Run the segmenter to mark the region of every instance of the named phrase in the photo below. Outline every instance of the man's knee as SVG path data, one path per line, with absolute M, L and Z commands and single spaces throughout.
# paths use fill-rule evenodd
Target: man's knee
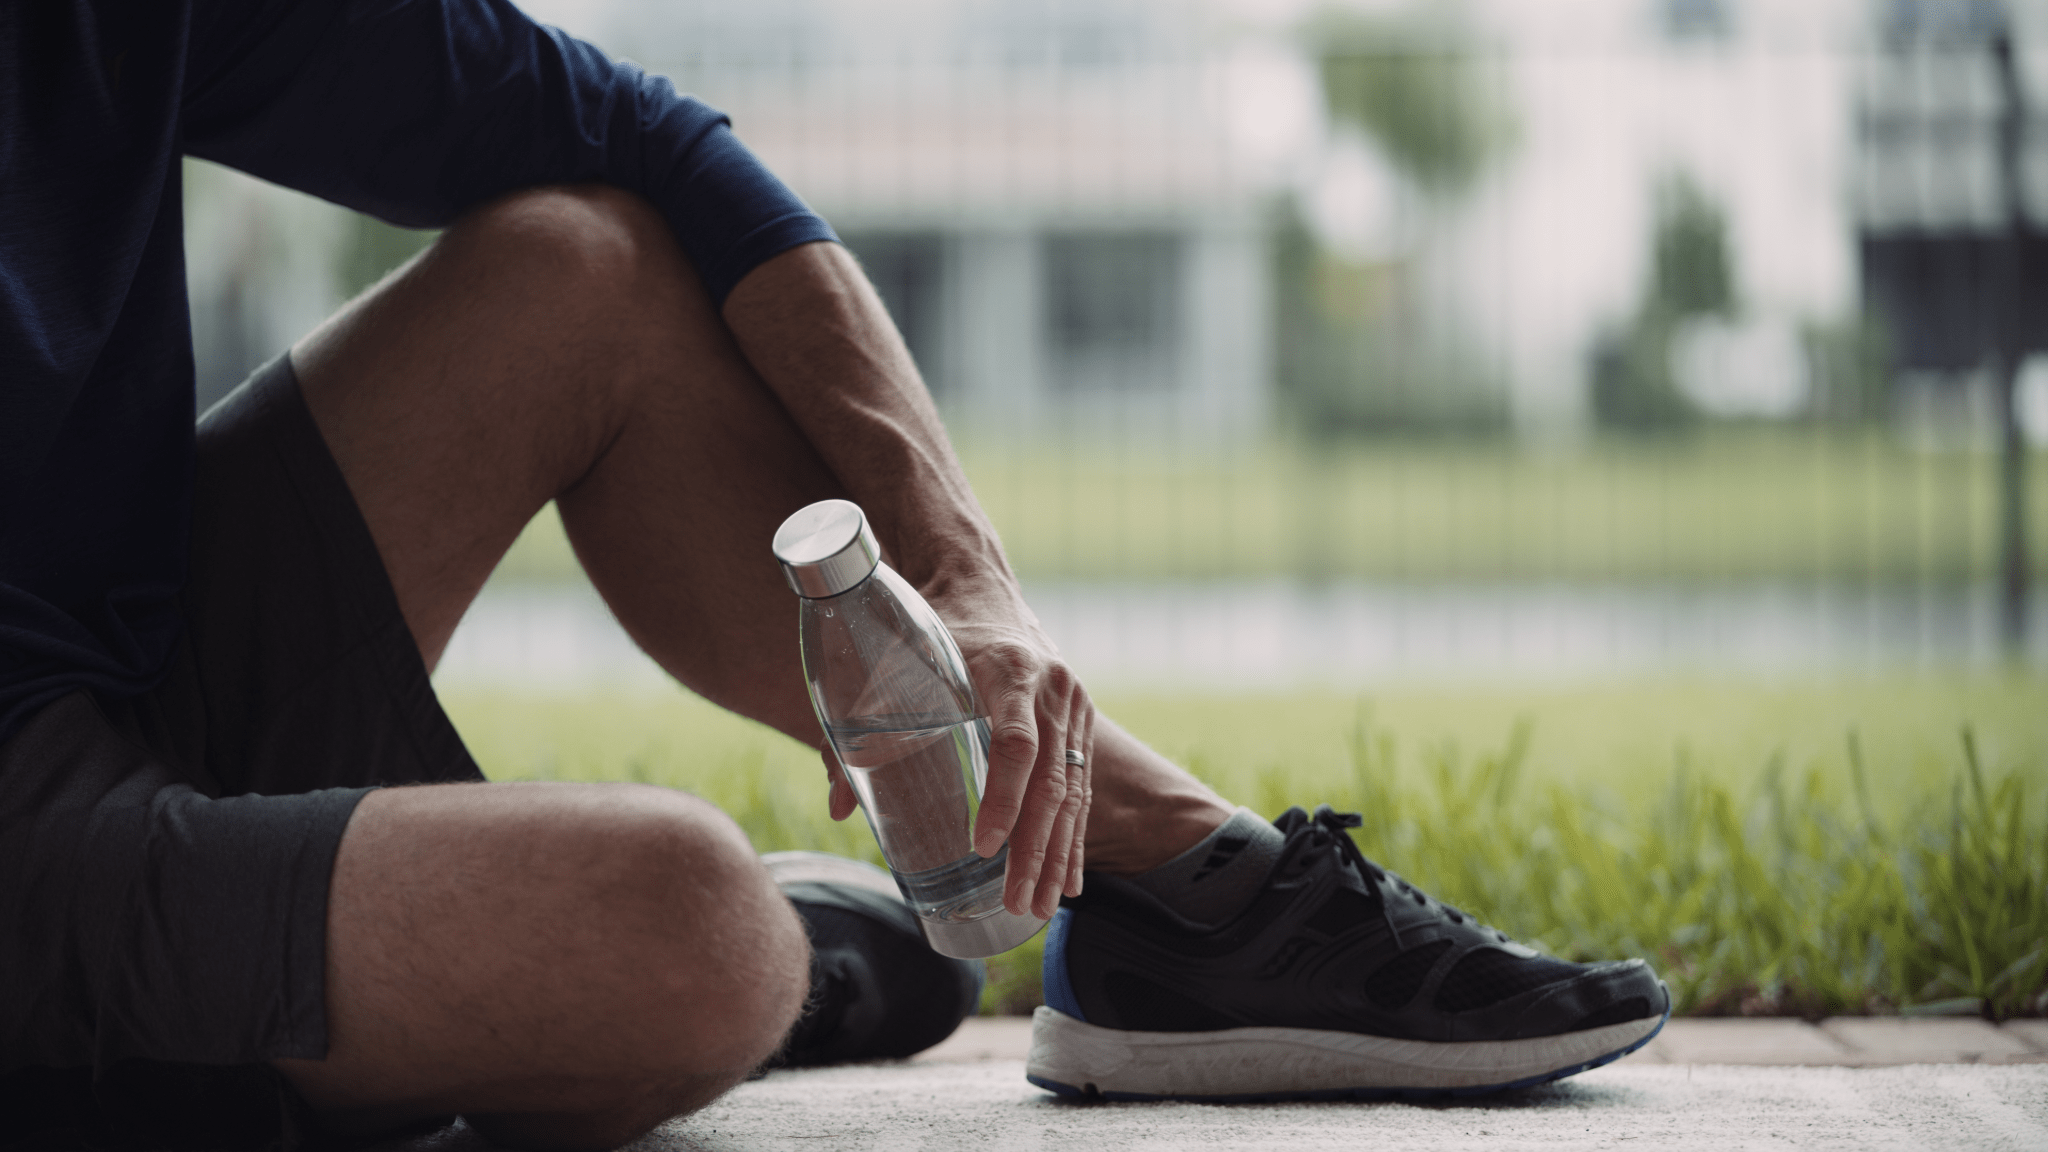
M 646 942 L 645 985 L 655 1006 L 690 1020 L 689 1043 L 658 1049 L 649 1056 L 669 1055 L 693 1085 L 706 1071 L 744 1075 L 773 1052 L 798 1014 L 808 987 L 809 948 L 802 924 L 761 864 L 743 833 L 723 812 L 693 797 L 657 788 L 622 788 L 643 813 L 623 823 L 616 840 L 618 879 L 593 894 L 618 917 L 617 930 L 623 948 Z M 662 964 L 663 956 L 691 955 L 690 965 Z M 720 1022 L 716 1030 L 703 1027 L 710 1018 Z
M 633 785 L 448 785 L 373 793 L 357 810 L 338 854 L 330 904 L 328 995 L 331 1045 L 327 1060 L 282 1062 L 303 1093 L 326 1113 L 375 1115 L 407 1101 L 523 1126 L 570 1125 L 536 1132 L 535 1146 L 577 1146 L 541 1135 L 547 1130 L 608 1132 L 698 1107 L 737 1082 L 775 1050 L 800 1009 L 808 984 L 809 952 L 802 925 L 736 826 L 714 807 L 678 792 Z
M 669 1118 L 697 1110 L 740 1082 L 779 1047 L 799 1013 L 808 989 L 809 947 L 801 922 L 761 865 L 744 835 L 721 811 L 691 797 L 659 789 L 620 788 L 636 812 L 614 825 L 610 878 L 589 893 L 602 928 L 643 980 L 631 999 L 634 1018 L 620 1029 L 639 1073 L 616 1079 L 616 1099 L 584 1117 L 558 1117 L 551 1121 L 619 1143 Z

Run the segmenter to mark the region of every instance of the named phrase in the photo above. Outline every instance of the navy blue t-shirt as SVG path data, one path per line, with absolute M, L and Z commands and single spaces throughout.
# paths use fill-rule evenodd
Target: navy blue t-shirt
M 550 182 L 603 181 L 643 194 L 662 212 L 716 300 L 766 258 L 833 233 L 735 140 L 722 114 L 496 0 L 9 0 L 0 4 L 0 741 L 40 705 L 83 687 L 116 697 L 144 691 L 160 676 L 179 634 L 176 598 L 185 571 L 194 449 L 194 374 L 183 256 L 180 155 L 201 156 L 406 226 L 443 226 L 464 209 L 514 189 Z

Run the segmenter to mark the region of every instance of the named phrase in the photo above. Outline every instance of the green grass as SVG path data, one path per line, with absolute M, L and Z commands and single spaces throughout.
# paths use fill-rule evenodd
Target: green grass
M 1020 574 L 1030 579 L 1183 580 L 1308 575 L 1395 580 L 1687 581 L 1793 579 L 1905 582 L 1984 579 L 1996 566 L 1993 458 L 1982 452 L 1914 450 L 1886 434 L 1792 429 L 1719 430 L 1673 441 L 1600 440 L 1578 451 L 1539 455 L 1504 442 L 1393 442 L 1343 445 L 1318 453 L 1281 441 L 1225 450 L 1105 446 L 1082 439 L 1051 444 L 964 443 L 962 459 Z M 574 579 L 574 560 L 551 513 L 539 520 L 505 563 L 507 579 Z M 2031 531 L 2037 571 L 2048 571 L 2048 453 L 2036 453 L 2031 470 Z
M 1497 926 L 1569 959 L 1652 956 L 1686 1012 L 1808 1014 L 1971 1009 L 2006 1014 L 2048 1011 L 2048 681 L 1990 675 L 1764 684 L 1704 681 L 1592 686 L 1557 691 L 1426 689 L 1348 696 L 1104 698 L 1105 709 L 1230 796 L 1268 815 L 1324 801 L 1366 816 L 1356 838 L 1367 855 Z M 694 791 L 730 812 L 761 850 L 812 848 L 879 860 L 865 827 L 826 819 L 823 769 L 809 749 L 681 693 L 557 697 L 451 691 L 448 710 L 492 777 L 646 781 Z M 1037 1002 L 1039 941 L 993 961 L 985 1011 L 1020 1011 Z

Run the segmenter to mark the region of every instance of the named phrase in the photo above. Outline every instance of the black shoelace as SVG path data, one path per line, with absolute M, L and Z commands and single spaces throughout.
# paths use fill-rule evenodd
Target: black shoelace
M 1283 830 L 1291 836 L 1299 832 L 1308 835 L 1315 849 L 1335 843 L 1340 854 L 1340 866 L 1352 868 L 1362 877 L 1381 883 L 1390 883 L 1421 907 L 1427 907 L 1433 899 L 1398 875 L 1382 868 L 1363 855 L 1349 834 L 1349 830 L 1363 826 L 1362 816 L 1357 813 L 1338 813 L 1328 803 L 1317 807 L 1312 817 Z M 1435 901 L 1438 908 L 1456 924 L 1462 925 L 1469 916 L 1461 910 L 1441 901 Z M 1505 934 L 1484 925 L 1476 925 L 1484 930 L 1492 932 L 1504 942 L 1509 939 Z

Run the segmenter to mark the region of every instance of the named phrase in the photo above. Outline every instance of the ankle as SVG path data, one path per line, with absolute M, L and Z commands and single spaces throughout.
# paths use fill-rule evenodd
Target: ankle
M 1236 810 L 1205 790 L 1200 793 L 1179 793 L 1106 804 L 1098 797 L 1091 813 L 1085 848 L 1088 869 L 1127 877 L 1154 869 L 1198 844 L 1231 817 Z
M 1195 777 L 1126 732 L 1107 716 L 1097 713 L 1094 732 L 1092 800 L 1084 848 L 1085 866 L 1091 870 L 1127 876 L 1150 870 L 1193 847 L 1229 818 L 1236 810 Z

